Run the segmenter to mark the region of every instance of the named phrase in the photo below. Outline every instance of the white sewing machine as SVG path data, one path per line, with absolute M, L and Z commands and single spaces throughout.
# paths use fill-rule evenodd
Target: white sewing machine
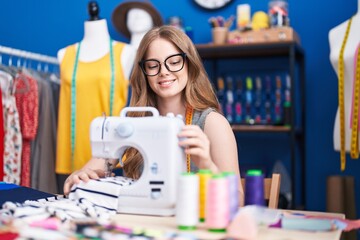
M 186 159 L 184 151 L 178 144 L 179 140 L 177 136 L 184 124 L 182 117 L 170 113 L 166 117 L 160 116 L 158 110 L 152 107 L 129 107 L 122 110 L 119 117 L 99 117 L 93 120 L 91 124 L 90 135 L 92 151 L 92 155 L 99 158 L 120 159 L 127 147 L 134 147 L 140 152 L 144 160 L 143 173 L 134 185 L 124 186 L 120 193 L 119 198 L 118 212 L 123 213 L 144 214 L 151 215 L 170 216 L 175 214 L 177 178 L 181 173 L 186 171 Z M 148 111 L 152 113 L 152 116 L 142 117 L 127 117 L 127 113 L 136 111 Z

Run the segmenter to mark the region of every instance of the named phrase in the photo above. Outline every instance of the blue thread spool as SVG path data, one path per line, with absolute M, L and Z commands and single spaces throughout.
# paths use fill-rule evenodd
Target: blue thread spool
M 265 205 L 264 192 L 264 175 L 263 175 L 261 170 L 253 169 L 255 170 L 248 170 L 245 177 L 245 205 L 258 205 L 263 206 Z

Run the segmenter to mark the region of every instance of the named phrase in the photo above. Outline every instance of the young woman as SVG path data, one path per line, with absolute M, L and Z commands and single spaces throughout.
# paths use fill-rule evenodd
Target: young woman
M 172 26 L 163 26 L 151 29 L 143 38 L 139 46 L 136 57 L 136 62 L 130 80 L 132 91 L 130 106 L 152 106 L 158 109 L 160 115 L 165 115 L 170 112 L 184 116 L 184 120 L 188 118 L 191 119 L 191 124 L 187 124 L 178 135 L 179 139 L 179 145 L 183 147 L 186 154 L 190 154 L 191 162 L 191 172 L 200 169 L 209 169 L 213 172 L 234 171 L 239 177 L 239 191 L 241 204 L 243 197 L 243 191 L 241 187 L 238 160 L 237 144 L 231 127 L 225 117 L 220 113 L 219 106 L 216 96 L 196 49 L 194 45 L 184 32 Z M 69 193 L 71 186 L 81 180 L 86 181 L 104 176 L 104 160 L 92 159 L 81 170 L 73 173 L 67 180 L 64 187 L 65 194 Z M 142 157 L 133 149 L 127 152 L 123 168 L 125 175 L 135 179 L 141 177 Z

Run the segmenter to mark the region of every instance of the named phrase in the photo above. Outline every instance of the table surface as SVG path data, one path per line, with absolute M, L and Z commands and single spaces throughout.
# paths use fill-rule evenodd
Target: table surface
M 209 232 L 205 227 L 204 223 L 200 223 L 197 227 L 197 229 L 192 231 L 182 231 L 177 229 L 176 221 L 175 217 L 166 217 L 150 216 L 140 215 L 122 214 L 118 214 L 113 217 L 113 221 L 118 224 L 125 227 L 140 227 L 153 230 L 183 233 L 188 233 L 196 236 L 197 238 L 202 239 L 213 240 L 222 239 L 226 236 L 225 233 L 217 233 Z M 308 231 L 288 230 L 279 228 L 269 228 L 265 226 L 259 226 L 257 239 L 276 240 L 274 239 L 283 240 L 301 240 L 305 239 L 330 240 L 339 240 L 341 235 L 341 230 L 312 232 Z M 331 217 L 344 219 L 344 214 L 333 213 L 286 210 L 280 210 L 282 211 L 292 213 L 300 213 L 315 216 Z

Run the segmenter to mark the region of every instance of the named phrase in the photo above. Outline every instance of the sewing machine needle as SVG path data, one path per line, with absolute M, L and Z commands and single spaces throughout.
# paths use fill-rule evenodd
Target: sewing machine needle
M 111 163 L 109 159 L 107 157 L 105 160 L 105 177 L 111 177 L 113 168 Z

